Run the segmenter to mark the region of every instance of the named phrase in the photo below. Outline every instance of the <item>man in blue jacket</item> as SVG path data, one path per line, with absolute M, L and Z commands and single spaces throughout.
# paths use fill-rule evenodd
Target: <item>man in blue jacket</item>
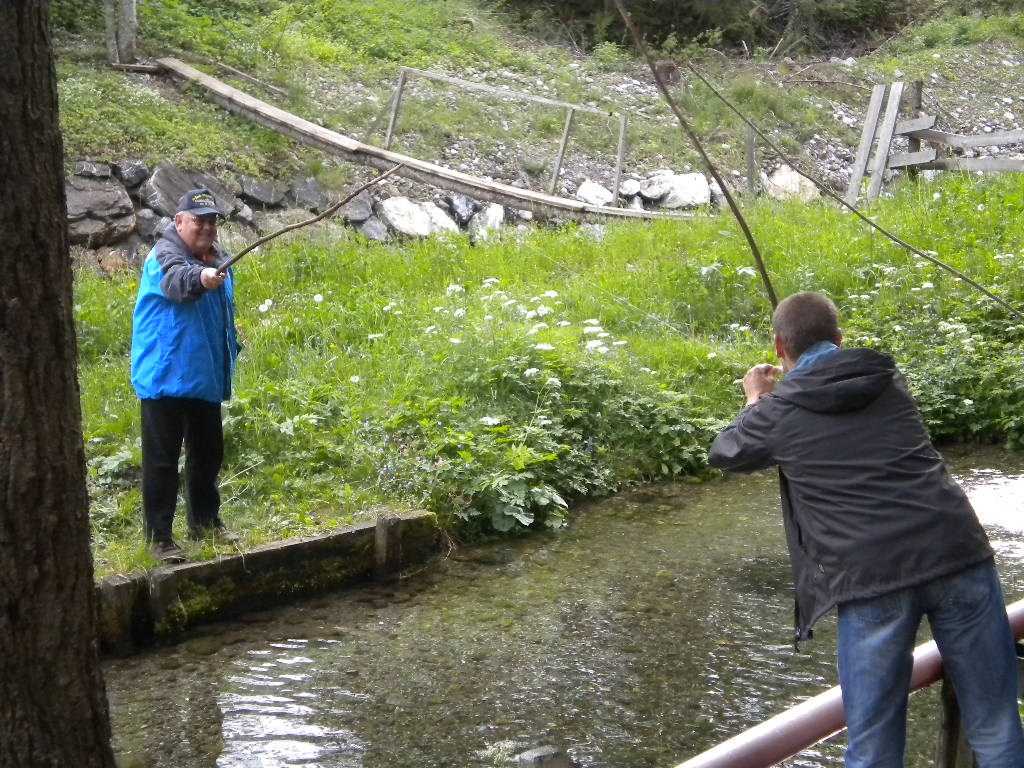
M 233 368 L 238 351 L 234 319 L 232 274 L 217 273 L 227 256 L 217 242 L 217 223 L 222 214 L 208 189 L 193 189 L 181 197 L 173 224 L 169 225 L 144 262 L 133 322 L 131 381 L 141 401 L 142 487 L 145 534 L 157 557 L 167 562 L 181 562 L 186 558 L 171 536 L 178 489 L 178 463 L 183 441 L 185 448 L 185 495 L 189 536 L 198 539 L 210 533 L 230 542 L 238 538 L 225 530 L 219 515 L 220 497 L 217 478 L 223 460 L 224 446 L 220 404 L 230 397 Z
M 784 522 L 796 584 L 796 640 L 810 638 L 814 623 L 834 606 L 838 606 L 838 666 L 848 733 L 847 768 L 903 768 L 906 711 L 915 636 L 922 617 L 926 616 L 961 705 L 968 738 L 982 768 L 1024 768 L 1024 737 L 1017 705 L 1017 661 L 992 549 L 964 492 L 951 478 L 940 455 L 932 445 L 915 404 L 891 358 L 869 348 L 842 349 L 836 306 L 822 294 L 804 291 L 786 298 L 774 312 L 775 349 L 783 367 L 763 363 L 748 370 L 743 381 L 747 407 L 714 441 L 709 458 L 714 467 L 740 472 L 779 467 Z

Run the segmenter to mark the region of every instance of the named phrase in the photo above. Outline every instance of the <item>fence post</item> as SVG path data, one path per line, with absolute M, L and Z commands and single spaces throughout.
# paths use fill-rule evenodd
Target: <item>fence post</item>
M 575 113 L 575 109 L 569 108 L 558 155 L 555 164 L 550 185 L 549 194 L 554 195 L 563 160 Z
M 923 80 L 916 80 L 911 83 L 908 94 L 910 114 L 911 119 L 919 117 L 922 109 L 923 95 Z M 911 136 L 908 139 L 908 152 L 912 154 L 921 150 L 922 144 L 921 140 Z M 917 177 L 918 173 L 918 169 L 914 166 L 908 166 L 907 170 L 908 176 L 912 179 Z
M 613 195 L 612 207 L 619 207 L 619 192 L 626 144 L 627 122 L 627 117 L 625 113 L 620 114 L 620 125 L 616 164 L 614 176 Z
M 385 140 L 385 149 L 390 149 L 392 143 L 394 132 L 397 122 L 399 110 L 406 81 L 407 72 L 403 67 L 400 73 L 396 88 L 395 96 Z

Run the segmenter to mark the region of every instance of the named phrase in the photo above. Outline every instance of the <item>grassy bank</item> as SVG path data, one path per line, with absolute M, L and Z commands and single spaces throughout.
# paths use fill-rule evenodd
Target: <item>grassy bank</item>
M 701 476 L 711 435 L 740 407 L 738 380 L 751 364 L 769 359 L 768 306 L 742 237 L 728 215 L 683 222 L 608 226 L 602 241 L 577 228 L 513 232 L 472 245 L 462 237 L 383 247 L 355 236 L 327 241 L 313 234 L 263 248 L 237 266 L 237 311 L 245 342 L 233 400 L 224 407 L 228 455 L 223 475 L 224 518 L 252 544 L 332 528 L 387 506 L 428 508 L 456 535 L 534 525 L 561 526 L 571 502 L 651 478 Z M 935 268 L 894 247 L 831 205 L 787 205 L 763 202 L 748 211 L 780 294 L 820 288 L 838 299 L 850 342 L 890 350 L 905 369 L 935 438 L 1024 442 L 1024 323 Z M 131 315 L 138 278 L 132 271 L 107 278 L 83 271 L 76 286 L 84 422 L 98 571 L 124 571 L 150 563 L 141 548 L 137 403 L 128 380 Z M 905 187 L 875 206 L 873 216 L 1019 305 L 1024 303 L 1023 189 L 1020 178 L 1009 173 L 997 179 L 950 175 L 944 182 Z

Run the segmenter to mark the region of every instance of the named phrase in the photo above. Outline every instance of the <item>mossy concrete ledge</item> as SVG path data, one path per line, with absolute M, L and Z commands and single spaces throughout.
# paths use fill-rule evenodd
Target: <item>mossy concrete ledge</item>
M 284 602 L 290 598 L 375 579 L 381 581 L 397 578 L 401 570 L 421 562 L 439 552 L 440 536 L 433 514 L 421 512 L 400 515 L 385 513 L 374 522 L 357 525 L 338 532 L 268 544 L 237 555 L 221 556 L 211 560 L 157 568 L 147 573 L 103 578 L 97 585 L 101 647 L 107 654 L 126 655 L 161 638 L 172 638 L 193 625 L 247 610 Z

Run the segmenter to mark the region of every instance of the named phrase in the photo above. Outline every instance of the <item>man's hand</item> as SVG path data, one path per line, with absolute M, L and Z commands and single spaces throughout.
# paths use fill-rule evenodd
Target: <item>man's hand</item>
M 223 285 L 225 277 L 217 272 L 216 268 L 208 267 L 202 270 L 201 275 L 201 283 L 203 287 L 209 290 L 215 290 L 219 288 Z
M 776 383 L 776 378 L 783 373 L 783 369 L 769 363 L 753 366 L 745 375 L 743 381 L 743 387 L 747 400 L 747 405 L 755 404 L 763 396 L 773 391 Z

